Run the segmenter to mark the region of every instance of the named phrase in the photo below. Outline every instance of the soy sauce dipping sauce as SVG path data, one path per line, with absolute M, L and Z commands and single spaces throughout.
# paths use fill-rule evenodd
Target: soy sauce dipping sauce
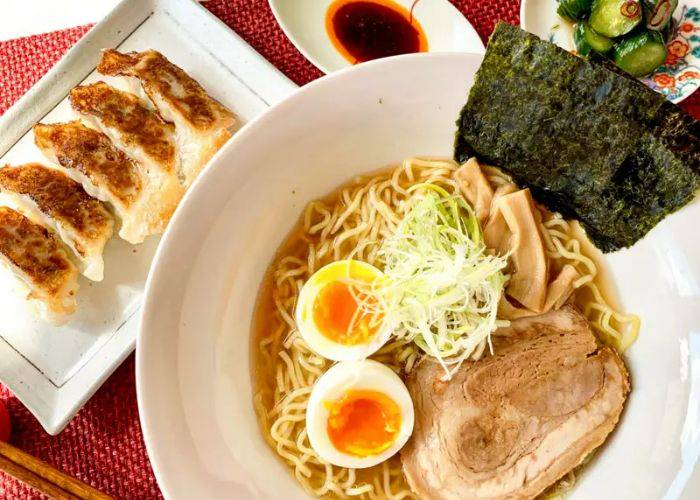
M 336 49 L 352 64 L 395 55 L 428 51 L 428 43 L 422 28 L 410 11 L 390 0 L 337 0 L 330 5 L 326 15 L 326 30 Z

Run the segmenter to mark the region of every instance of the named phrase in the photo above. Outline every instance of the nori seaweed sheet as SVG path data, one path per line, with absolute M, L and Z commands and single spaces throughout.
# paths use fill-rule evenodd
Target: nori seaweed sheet
M 460 114 L 455 144 L 455 159 L 462 162 L 473 155 L 510 173 L 517 183 L 530 187 L 536 199 L 552 210 L 581 221 L 594 243 L 605 252 L 633 245 L 667 215 L 689 202 L 700 185 L 700 128 L 697 121 L 639 82 L 603 64 L 577 57 L 516 27 L 501 22 L 496 27 L 466 104 Z

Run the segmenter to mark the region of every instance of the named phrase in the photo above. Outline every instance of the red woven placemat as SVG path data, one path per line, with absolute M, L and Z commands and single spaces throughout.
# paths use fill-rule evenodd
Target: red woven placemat
M 4 388 L 0 385 L 0 397 L 8 406 L 14 426 L 12 442 L 28 452 L 118 498 L 148 499 L 161 497 L 147 457 L 139 423 L 135 391 L 134 359 L 131 355 L 61 434 L 55 437 L 48 436 L 27 410 Z M 301 85 L 321 76 L 320 72 L 300 55 L 278 27 L 265 0 L 214 0 L 204 4 L 265 57 L 297 83 Z M 2 85 L 0 100 L 0 115 L 20 97 L 90 28 L 86 26 L 0 43 L 0 81 Z M 453 0 L 485 41 L 499 18 L 517 25 L 519 1 L 514 0 Z M 13 499 L 41 498 L 24 486 L 0 473 L 0 498 Z M 696 94 L 683 103 L 683 107 L 696 117 L 700 116 L 700 94 Z

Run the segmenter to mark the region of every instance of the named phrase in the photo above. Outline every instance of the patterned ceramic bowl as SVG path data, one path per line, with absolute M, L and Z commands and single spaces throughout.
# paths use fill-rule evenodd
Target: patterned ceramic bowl
M 678 103 L 693 93 L 700 85 L 700 0 L 680 0 L 674 14 L 674 27 L 667 46 L 667 58 L 664 64 L 653 73 L 640 79 L 649 87 L 663 94 L 672 102 Z M 556 12 L 558 4 L 557 0 L 522 0 L 520 16 L 522 28 L 554 43 L 567 50 L 574 50 L 572 24 L 558 16 Z

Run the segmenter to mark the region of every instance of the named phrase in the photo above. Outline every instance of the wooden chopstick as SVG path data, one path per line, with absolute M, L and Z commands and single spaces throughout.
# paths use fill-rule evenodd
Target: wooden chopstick
M 48 464 L 30 455 L 7 443 L 0 441 L 0 471 L 5 473 L 21 481 L 51 498 L 62 500 L 73 500 L 77 499 L 88 500 L 108 500 L 112 498 L 96 489 L 54 468 Z

